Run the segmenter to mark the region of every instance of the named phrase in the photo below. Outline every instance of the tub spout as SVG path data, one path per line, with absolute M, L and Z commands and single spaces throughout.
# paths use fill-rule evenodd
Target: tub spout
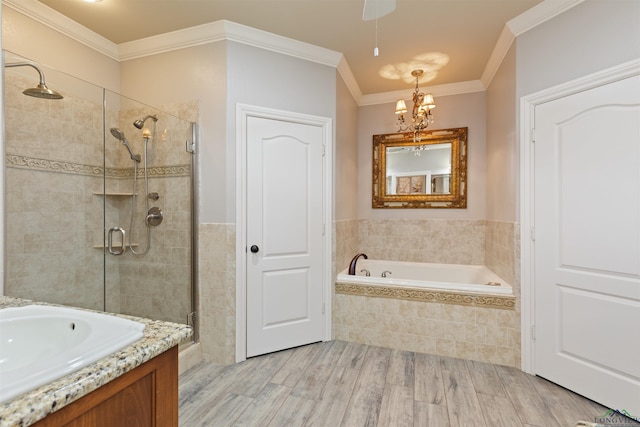
M 356 273 L 356 264 L 359 258 L 362 257 L 365 259 L 369 259 L 367 255 L 363 253 L 359 253 L 351 260 L 348 272 L 349 275 L 355 275 Z

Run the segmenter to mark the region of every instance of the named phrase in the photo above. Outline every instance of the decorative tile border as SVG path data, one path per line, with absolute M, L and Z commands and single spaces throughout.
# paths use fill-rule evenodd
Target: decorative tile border
M 6 154 L 6 166 L 10 168 L 24 169 L 87 176 L 102 177 L 105 169 L 101 166 L 89 165 L 53 160 L 35 158 L 10 154 Z M 148 176 L 153 177 L 164 177 L 191 176 L 191 165 L 185 165 L 178 165 L 158 166 L 148 167 L 147 172 Z M 106 178 L 129 178 L 133 176 L 133 168 L 106 168 Z M 142 169 L 138 169 L 138 176 L 142 176 L 144 173 Z
M 515 310 L 515 296 L 482 295 L 460 292 L 439 291 L 427 289 L 414 289 L 367 285 L 336 282 L 335 287 L 336 293 L 346 294 L 360 296 L 400 299 L 406 300 L 439 303 L 454 304 L 458 305 Z
M 153 166 L 147 168 L 147 173 L 149 177 L 168 176 L 176 177 L 179 176 L 190 176 L 191 172 L 191 165 L 173 165 L 171 166 Z M 107 168 L 106 175 L 109 178 L 129 178 L 133 177 L 133 169 L 131 168 L 120 169 L 114 168 Z M 144 171 L 142 168 L 138 168 L 138 175 L 139 177 L 144 175 Z
M 86 165 L 61 161 L 50 160 L 46 159 L 41 159 L 17 155 L 7 154 L 6 157 L 6 163 L 7 167 L 53 172 L 78 175 L 91 176 L 103 176 L 103 168 L 98 166 Z

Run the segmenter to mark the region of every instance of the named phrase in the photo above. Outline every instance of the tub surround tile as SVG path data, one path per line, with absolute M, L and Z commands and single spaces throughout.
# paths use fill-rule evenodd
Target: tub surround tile
M 365 252 L 370 258 L 399 261 L 468 264 L 485 264 L 485 220 L 419 220 L 397 219 L 363 219 L 359 221 L 358 248 L 360 252 Z
M 43 418 L 49 414 L 77 400 L 87 394 L 189 338 L 192 333 L 191 327 L 185 325 L 121 315 L 115 315 L 137 321 L 145 324 L 144 337 L 140 340 L 109 356 L 80 370 L 20 396 L 15 399 L 0 404 L 0 425 L 7 426 L 28 426 Z M 0 308 L 16 307 L 34 304 L 51 305 L 28 300 L 6 297 L 0 297 Z
M 520 229 L 519 224 L 511 222 L 491 221 L 486 221 L 486 238 L 485 243 L 486 261 L 486 265 L 506 281 L 512 285 L 516 297 L 520 297 L 519 274 L 520 242 Z
M 336 293 L 334 308 L 334 338 L 365 344 L 403 350 L 455 357 L 519 367 L 520 361 L 520 340 L 519 330 L 508 326 L 519 320 L 519 314 L 514 310 L 467 306 L 455 306 L 447 304 L 397 300 L 377 297 Z
M 451 355 L 472 360 L 502 364 L 516 367 L 520 367 L 520 350 L 519 277 L 514 273 L 504 273 L 500 276 L 513 285 L 515 296 L 510 298 L 509 309 L 450 304 L 441 301 L 431 302 L 388 298 L 383 295 L 342 293 L 336 289 L 333 308 L 333 338 L 360 343 L 439 355 Z M 517 224 L 507 223 L 490 224 L 486 221 L 432 220 L 351 220 L 336 222 L 336 244 L 335 271 L 342 271 L 357 252 L 365 252 L 370 258 L 404 261 L 479 264 L 486 264 L 485 257 L 497 257 L 494 253 L 500 246 L 505 255 L 500 268 L 508 272 L 517 272 L 519 236 Z M 398 327 L 393 331 L 388 329 Z
M 470 306 L 494 308 L 509 310 L 513 310 L 515 306 L 515 297 L 511 296 L 487 295 L 479 295 L 470 293 L 458 292 L 437 291 L 426 289 L 406 289 L 393 287 L 379 286 L 374 286 L 336 282 L 335 287 L 335 293 L 367 296 L 371 296 L 390 299 L 391 301 L 397 301 L 398 299 L 440 303 L 465 306 Z M 464 321 L 465 315 L 455 307 L 442 312 L 444 320 L 453 320 Z M 394 302 L 388 303 L 394 306 Z

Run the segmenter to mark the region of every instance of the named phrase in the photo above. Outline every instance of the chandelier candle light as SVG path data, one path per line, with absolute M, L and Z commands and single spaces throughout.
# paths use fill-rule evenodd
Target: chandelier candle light
M 419 91 L 419 79 L 424 73 L 422 69 L 412 70 L 411 75 L 416 78 L 416 83 L 415 90 L 413 94 L 413 98 L 412 123 L 408 125 L 405 122 L 404 114 L 408 111 L 404 99 L 397 100 L 395 113 L 398 117 L 396 123 L 398 127 L 398 132 L 414 131 L 414 141 L 420 141 L 420 132 L 424 131 L 433 120 L 433 115 L 431 110 L 436 107 L 432 93 L 425 94 Z

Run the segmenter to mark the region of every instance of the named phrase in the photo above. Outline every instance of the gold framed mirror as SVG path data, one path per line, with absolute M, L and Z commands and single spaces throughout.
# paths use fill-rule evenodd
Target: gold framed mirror
M 415 134 L 413 132 L 373 135 L 372 208 L 466 208 L 467 196 L 467 139 L 468 127 L 425 131 Z

